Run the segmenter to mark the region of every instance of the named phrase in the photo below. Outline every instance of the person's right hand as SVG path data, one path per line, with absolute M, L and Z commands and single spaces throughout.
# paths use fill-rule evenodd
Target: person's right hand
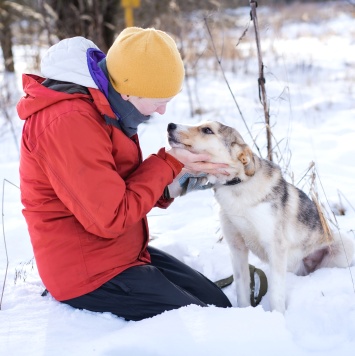
M 211 156 L 207 154 L 196 154 L 189 151 L 185 149 L 175 147 L 165 151 L 169 154 L 184 164 L 184 168 L 189 171 L 199 173 L 205 173 L 215 175 L 221 175 L 219 174 L 229 175 L 225 168 L 229 167 L 229 165 L 224 163 L 217 163 L 209 162 Z

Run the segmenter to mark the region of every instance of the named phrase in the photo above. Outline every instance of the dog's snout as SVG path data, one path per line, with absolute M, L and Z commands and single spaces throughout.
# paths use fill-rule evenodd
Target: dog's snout
M 174 123 L 169 123 L 167 129 L 169 132 L 175 130 L 177 127 L 178 126 Z

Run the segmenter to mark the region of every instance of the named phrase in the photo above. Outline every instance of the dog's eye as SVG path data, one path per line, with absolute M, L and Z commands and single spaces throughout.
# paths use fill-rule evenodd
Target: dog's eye
M 208 127 L 203 127 L 202 130 L 203 133 L 208 134 L 214 134 L 212 130 Z

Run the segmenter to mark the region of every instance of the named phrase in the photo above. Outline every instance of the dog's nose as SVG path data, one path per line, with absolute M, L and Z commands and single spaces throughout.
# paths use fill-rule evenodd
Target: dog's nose
M 174 123 L 169 123 L 167 127 L 167 129 L 169 132 L 175 130 L 177 127 L 178 126 Z

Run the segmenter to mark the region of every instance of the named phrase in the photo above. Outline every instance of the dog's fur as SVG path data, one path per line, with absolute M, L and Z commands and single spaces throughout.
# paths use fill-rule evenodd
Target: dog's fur
M 234 129 L 215 121 L 209 121 L 196 126 L 176 124 L 168 124 L 168 140 L 171 147 L 181 147 L 195 153 L 209 153 L 213 162 L 230 164 L 226 170 L 230 175 L 208 176 L 209 182 L 214 184 L 215 197 L 220 206 L 220 220 L 222 231 L 230 249 L 235 283 L 237 291 L 237 302 L 240 307 L 250 306 L 250 278 L 248 264 L 248 250 L 270 265 L 269 282 L 269 297 L 271 309 L 284 312 L 286 307 L 285 298 L 285 280 L 287 271 L 302 275 L 306 275 L 321 267 L 347 267 L 353 258 L 354 250 L 353 241 L 346 236 L 340 236 L 339 232 L 327 233 L 321 221 L 317 207 L 302 191 L 287 182 L 282 176 L 280 168 L 275 164 L 267 160 L 259 158 L 245 143 L 240 134 Z

